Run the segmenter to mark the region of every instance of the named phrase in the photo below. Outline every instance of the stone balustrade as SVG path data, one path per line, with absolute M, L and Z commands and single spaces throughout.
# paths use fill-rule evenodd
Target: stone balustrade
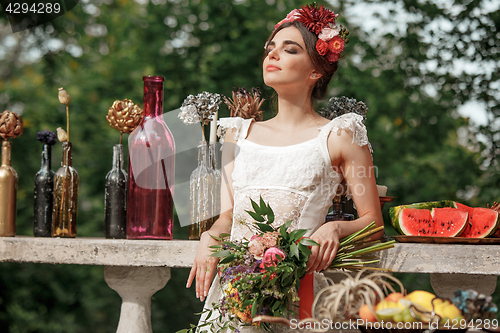
M 160 241 L 148 240 L 114 240 L 99 238 L 86 238 L 78 237 L 73 239 L 57 238 L 40 238 L 18 236 L 14 237 L 0 237 L 0 262 L 97 265 L 105 266 L 104 272 L 106 283 L 122 297 L 121 315 L 116 333 L 151 333 L 151 296 L 166 285 L 170 277 L 170 267 L 190 267 L 195 255 L 198 242 L 186 240 Z M 409 273 L 430 273 L 431 284 L 436 294 L 442 297 L 450 297 L 454 290 L 458 288 L 466 289 L 471 288 L 490 295 L 494 292 L 498 275 L 500 275 L 500 245 L 469 245 L 396 243 L 395 247 L 378 253 L 380 260 L 376 267 L 389 268 L 394 272 Z

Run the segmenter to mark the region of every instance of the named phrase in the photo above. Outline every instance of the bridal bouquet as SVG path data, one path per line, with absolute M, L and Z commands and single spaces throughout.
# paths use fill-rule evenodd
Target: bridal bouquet
M 294 316 L 299 302 L 298 292 L 301 278 L 306 275 L 306 267 L 311 251 L 311 247 L 320 245 L 311 239 L 304 236 L 308 229 L 299 229 L 288 232 L 292 220 L 275 229 L 271 224 L 275 221 L 273 210 L 260 198 L 260 204 L 250 200 L 254 211 L 245 211 L 255 220 L 254 225 L 260 230 L 248 240 L 229 241 L 227 233 L 214 238 L 220 241 L 219 245 L 212 246 L 214 252 L 212 256 L 220 258 L 218 266 L 223 297 L 209 309 L 204 310 L 207 321 L 199 326 L 191 325 L 190 329 L 181 330 L 177 333 L 206 332 L 221 332 L 227 329 L 237 332 L 238 324 L 259 326 L 264 329 L 270 331 L 269 322 L 251 322 L 256 316 L 273 317 L 287 317 Z M 379 244 L 379 241 L 365 241 L 369 236 L 383 229 L 383 227 L 376 228 L 373 223 L 366 228 L 341 240 L 338 254 L 330 267 L 333 268 L 350 266 L 356 268 L 361 268 L 360 264 L 376 262 L 372 260 L 363 262 L 358 259 L 367 259 L 367 254 L 393 246 L 392 242 Z

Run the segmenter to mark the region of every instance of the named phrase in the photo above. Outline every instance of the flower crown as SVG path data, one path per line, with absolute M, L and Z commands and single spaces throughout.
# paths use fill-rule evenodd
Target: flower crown
M 344 47 L 349 41 L 348 37 L 349 31 L 341 26 L 341 30 L 335 25 L 335 20 L 339 15 L 321 5 L 314 4 L 312 5 L 303 6 L 299 9 L 292 10 L 285 18 L 275 25 L 275 30 L 284 23 L 297 21 L 303 24 L 308 30 L 317 35 L 318 39 L 316 45 L 316 49 L 319 54 L 327 59 L 330 63 L 338 61 L 341 53 L 344 49 Z

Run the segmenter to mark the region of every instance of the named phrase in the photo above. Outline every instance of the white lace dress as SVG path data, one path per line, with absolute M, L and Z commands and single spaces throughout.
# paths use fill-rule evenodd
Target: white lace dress
M 233 223 L 231 234 L 232 240 L 248 239 L 258 231 L 247 222 L 252 220 L 244 210 L 252 210 L 250 198 L 259 203 L 260 196 L 271 206 L 275 215 L 274 227 L 278 227 L 287 221 L 292 219 L 291 230 L 308 229 L 306 236 L 311 234 L 322 225 L 337 189 L 343 177 L 333 169 L 327 147 L 327 140 L 330 133 L 335 134 L 347 129 L 352 133 L 353 143 L 361 146 L 369 144 L 366 129 L 362 121 L 362 116 L 352 113 L 348 113 L 334 119 L 319 129 L 318 137 L 302 143 L 281 147 L 259 145 L 246 139 L 250 127 L 254 119 L 232 118 L 223 118 L 219 120 L 219 131 L 223 132 L 228 128 L 236 128 L 235 137 L 237 146 L 232 177 L 234 194 Z M 211 308 L 213 302 L 218 302 L 222 295 L 217 276 L 211 286 L 204 308 Z M 327 285 L 322 274 L 316 274 L 315 279 L 315 292 Z M 260 332 L 259 328 L 241 327 L 241 332 Z M 202 316 L 200 324 L 207 319 Z M 282 331 L 277 326 L 275 332 Z

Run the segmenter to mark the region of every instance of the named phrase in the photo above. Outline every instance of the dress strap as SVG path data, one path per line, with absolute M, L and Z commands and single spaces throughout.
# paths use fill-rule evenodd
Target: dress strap
M 361 146 L 368 145 L 368 146 L 372 154 L 372 148 L 370 144 L 368 139 L 366 126 L 363 123 L 363 118 L 361 115 L 354 113 L 347 113 L 333 119 L 321 129 L 320 136 L 324 140 L 320 140 L 323 146 L 324 143 L 326 149 L 326 142 L 330 132 L 339 134 L 341 130 L 349 129 L 352 133 L 352 143 Z
M 223 143 L 225 134 L 228 128 L 236 128 L 235 136 L 235 140 L 239 141 L 244 138 L 248 135 L 248 131 L 251 124 L 254 120 L 254 118 L 246 119 L 239 117 L 228 117 L 226 118 L 220 118 L 217 122 L 218 125 L 217 134 L 219 136 L 221 145 Z

